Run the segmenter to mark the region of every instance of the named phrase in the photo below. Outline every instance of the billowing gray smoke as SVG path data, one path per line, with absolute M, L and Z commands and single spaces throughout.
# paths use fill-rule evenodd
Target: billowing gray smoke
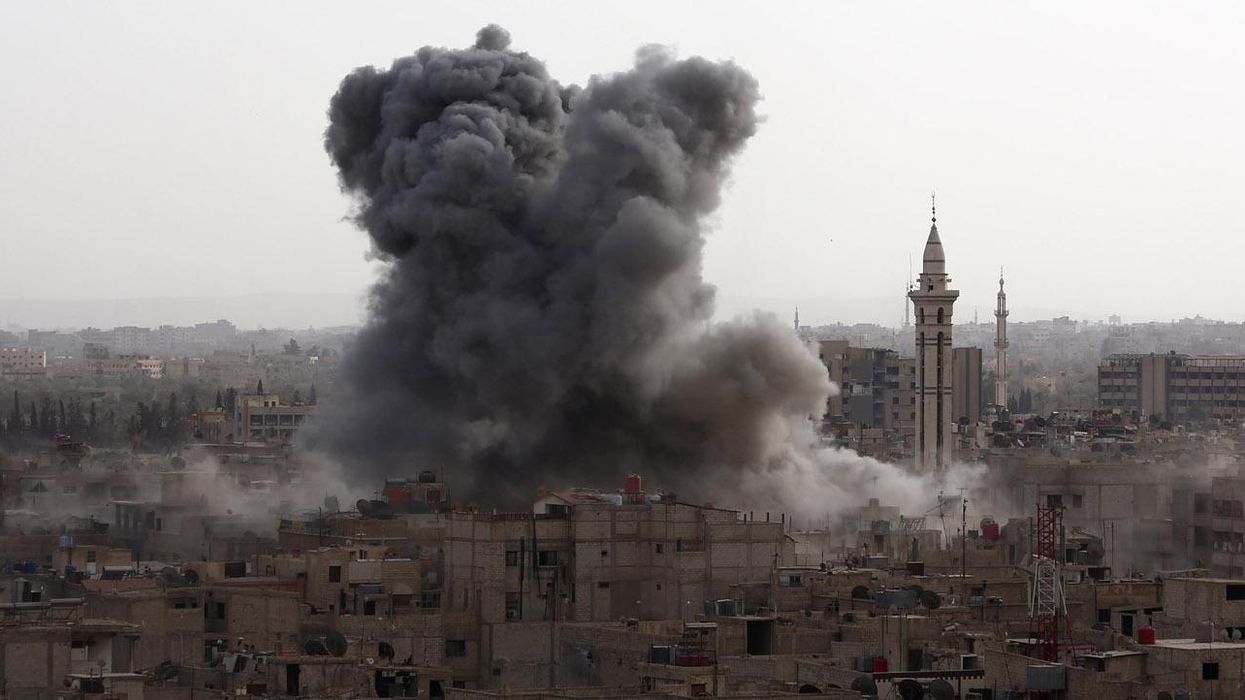
M 789 447 L 793 430 L 822 409 L 830 387 L 825 371 L 785 324 L 763 314 L 723 324 L 710 324 L 714 290 L 701 279 L 702 218 L 717 206 L 730 161 L 757 128 L 758 83 L 737 65 L 694 58 L 679 61 L 663 48 L 643 48 L 631 71 L 592 79 L 583 90 L 554 82 L 539 59 L 509 49 L 507 32 L 490 25 L 469 50 L 423 48 L 383 70 L 362 67 L 346 77 L 331 103 L 326 145 L 345 189 L 357 197 L 357 219 L 389 266 L 371 295 L 370 320 L 346 361 L 345 393 L 319 421 L 312 443 L 329 448 L 369 479 L 433 465 L 442 467 L 460 495 L 503 500 L 531 495 L 537 485 L 610 484 L 622 472 L 641 471 L 669 489 L 705 493 L 698 485 L 739 483 L 741 477 L 770 469 Z

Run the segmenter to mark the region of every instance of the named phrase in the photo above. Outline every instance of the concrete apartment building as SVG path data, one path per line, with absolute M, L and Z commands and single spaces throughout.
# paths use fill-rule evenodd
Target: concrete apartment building
M 161 379 L 164 374 L 164 361 L 147 355 L 135 354 L 122 354 L 114 357 L 95 358 L 86 360 L 85 365 L 85 373 L 87 377 L 91 377 L 107 379 L 121 379 L 139 377 L 143 377 L 151 379 Z
M 869 428 L 883 428 L 908 433 L 914 429 L 915 413 L 915 360 L 901 357 L 895 351 L 881 348 L 868 348 L 854 347 L 844 340 L 819 341 L 819 355 L 831 379 L 841 391 L 828 399 L 826 418 L 835 421 L 850 421 Z
M 289 443 L 306 417 L 315 411 L 315 406 L 303 404 L 294 405 L 283 403 L 280 396 L 276 394 L 244 394 L 238 398 L 236 403 L 233 428 L 233 441 L 255 441 L 282 444 Z
M 952 349 L 952 415 L 957 423 L 969 425 L 975 424 L 982 416 L 982 349 L 974 347 L 961 347 Z
M 1129 412 L 1135 411 L 1145 417 L 1155 416 L 1171 422 L 1201 418 L 1234 419 L 1245 416 L 1245 355 L 1218 356 L 1171 354 L 1111 355 L 1102 361 L 1098 369 L 1098 402 L 1101 407 Z
M 25 347 L 9 347 L 0 349 L 0 377 L 7 379 L 37 378 L 47 376 L 47 355 L 46 351 Z

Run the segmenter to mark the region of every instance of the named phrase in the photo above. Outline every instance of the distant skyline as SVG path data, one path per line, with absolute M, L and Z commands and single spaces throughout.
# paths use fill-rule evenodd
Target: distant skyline
M 203 297 L 66 300 L 48 299 L 24 300 L 0 299 L 0 330 L 23 329 L 56 330 L 126 326 L 192 325 L 224 318 L 242 329 L 326 327 L 360 325 L 364 318 L 366 292 L 361 290 L 358 294 L 258 294 L 223 297 Z M 798 306 L 801 325 L 810 327 L 872 323 L 898 329 L 902 324 L 902 299 L 854 299 L 818 298 L 801 299 L 739 298 L 719 296 L 717 318 L 724 319 L 758 310 L 774 313 L 783 319 L 792 319 Z M 1046 320 L 1061 316 L 1092 323 L 1108 321 L 1108 316 L 1097 317 L 1038 307 L 1011 308 L 1009 299 L 1009 323 L 1019 323 Z M 978 304 L 977 313 L 981 324 L 994 324 L 993 308 Z M 956 325 L 973 322 L 974 312 L 972 305 L 957 310 Z M 1190 314 L 1166 319 L 1139 319 L 1121 315 L 1122 322 L 1171 322 L 1199 315 Z M 1211 321 L 1228 321 L 1220 318 L 1202 316 Z
M 82 315 L 96 325 L 202 322 L 195 299 L 277 297 L 289 304 L 254 309 L 256 325 L 284 325 L 266 316 L 288 313 L 287 326 L 332 325 L 362 309 L 361 297 L 382 266 L 368 258 L 366 236 L 345 220 L 350 210 L 321 146 L 327 103 L 343 76 L 360 64 L 386 64 L 424 44 L 467 46 L 482 25 L 495 21 L 511 31 L 514 47 L 547 58 L 551 74 L 567 84 L 629 66 L 636 48 L 649 42 L 675 46 L 681 54 L 734 59 L 760 80 L 767 120 L 739 160 L 705 248 L 705 278 L 719 289 L 719 316 L 761 308 L 789 318 L 796 303 L 810 326 L 868 321 L 895 327 L 900 321 L 910 254 L 916 268 L 929 223 L 929 192 L 937 190 L 939 225 L 954 286 L 961 290 L 956 322 L 990 318 L 999 265 L 1006 266 L 1012 321 L 1067 315 L 1079 319 L 1168 320 L 1194 316 L 1242 321 L 1245 201 L 1237 190 L 1245 154 L 1245 95 L 1233 88 L 1245 66 L 1245 6 L 1228 2 L 1004 5 L 989 3 L 789 3 L 759 14 L 751 5 L 720 3 L 712 14 L 694 3 L 469 3 L 427 7 L 407 2 L 301 3 L 297 12 L 278 4 L 133 2 L 115 6 L 47 2 L 0 5 L 0 88 L 7 99 L 0 126 L 0 322 L 45 328 L 74 323 L 29 322 Z M 115 303 L 117 299 L 163 300 L 171 318 L 152 321 L 146 304 Z M 78 309 L 31 300 L 86 301 Z M 139 318 L 108 320 L 129 308 Z

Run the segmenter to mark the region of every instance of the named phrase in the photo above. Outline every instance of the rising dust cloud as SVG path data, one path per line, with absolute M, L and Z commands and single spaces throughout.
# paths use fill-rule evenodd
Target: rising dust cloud
M 342 461 L 351 480 L 364 483 L 425 468 L 442 469 L 459 499 L 516 505 L 543 486 L 614 485 L 627 471 L 643 472 L 651 485 L 728 504 L 823 513 L 859 503 L 873 493 L 900 505 L 927 503 L 933 492 L 927 482 L 853 453 L 819 447 L 809 416 L 821 416 L 832 387 L 822 364 L 784 322 L 764 313 L 711 324 L 715 290 L 702 279 L 703 218 L 717 208 L 732 159 L 759 127 L 757 80 L 734 63 L 678 58 L 665 47 L 643 47 L 628 71 L 592 78 L 584 88 L 558 84 L 537 58 L 510 49 L 508 33 L 489 25 L 468 50 L 425 47 L 384 69 L 360 67 L 345 78 L 330 105 L 325 144 L 343 188 L 356 202 L 355 219 L 387 266 L 372 292 L 369 321 L 346 359 L 343 394 L 312 423 L 307 442 Z

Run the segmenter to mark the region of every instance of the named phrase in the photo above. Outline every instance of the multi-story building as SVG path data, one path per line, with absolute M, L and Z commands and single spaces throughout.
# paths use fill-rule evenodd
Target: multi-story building
M 982 352 L 980 348 L 972 347 L 959 347 L 952 350 L 952 417 L 955 422 L 972 425 L 978 421 L 982 413 Z
M 241 396 L 236 403 L 235 410 L 233 440 L 240 441 L 252 440 L 279 443 L 289 443 L 306 417 L 315 411 L 315 406 L 302 404 L 283 404 L 278 394 L 254 394 Z
M 1140 355 L 1110 355 L 1098 367 L 1098 397 L 1101 408 L 1135 411 L 1146 417 L 1152 416 L 1171 421 L 1202 418 L 1234 419 L 1245 416 L 1245 355 L 1210 356 L 1168 353 Z
M 114 357 L 109 357 L 86 360 L 86 375 L 108 379 L 119 379 L 137 377 L 144 377 L 152 379 L 159 379 L 163 377 L 164 371 L 164 361 L 147 355 L 124 354 Z
M 29 378 L 47 376 L 47 355 L 45 351 L 26 347 L 13 347 L 11 348 L 0 348 L 0 377 L 11 378 Z
M 832 382 L 839 387 L 839 392 L 827 400 L 826 420 L 852 422 L 863 428 L 879 428 L 898 432 L 901 437 L 911 437 L 916 416 L 915 399 L 915 359 L 902 358 L 893 350 L 882 348 L 868 348 L 852 347 L 846 340 L 825 340 L 819 342 L 819 354 Z

